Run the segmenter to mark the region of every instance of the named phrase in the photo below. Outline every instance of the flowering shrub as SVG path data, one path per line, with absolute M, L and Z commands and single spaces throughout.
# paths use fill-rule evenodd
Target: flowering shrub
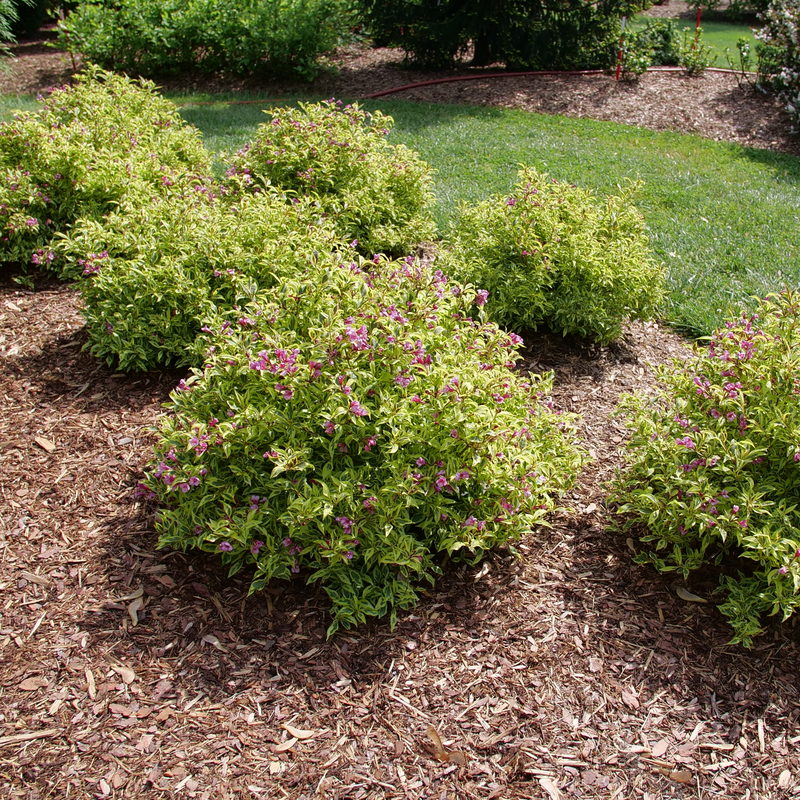
M 320 264 L 339 263 L 333 249 L 337 241 L 329 227 L 307 203 L 292 206 L 273 192 L 239 196 L 232 204 L 205 187 L 199 186 L 143 203 L 124 204 L 102 222 L 88 219 L 77 222 L 69 236 L 62 239 L 55 250 L 66 272 L 79 271 L 91 352 L 124 370 L 147 370 L 166 363 L 185 365 L 201 363 L 201 355 L 193 346 L 205 320 L 219 308 L 230 311 L 241 300 L 246 301 L 257 290 L 273 287 L 285 277 L 316 273 Z
M 221 315 L 210 325 L 206 365 L 172 394 L 172 414 L 163 421 L 154 464 L 138 493 L 162 501 L 158 524 L 161 545 L 217 552 L 232 574 L 247 566 L 254 570 L 251 592 L 262 588 L 273 577 L 288 579 L 303 570 L 309 582 L 321 583 L 334 605 L 331 632 L 363 621 L 414 605 L 419 580 L 434 581 L 439 552 L 476 561 L 489 548 L 517 537 L 541 523 L 559 493 L 570 483 L 581 461 L 569 421 L 548 409 L 541 397 L 550 383 L 511 373 L 519 339 L 482 320 L 466 317 L 475 295 L 411 259 L 372 265 L 343 263 L 312 276 L 287 281 L 285 292 L 262 295 L 235 314 Z
M 787 104 L 787 108 L 797 127 L 800 127 L 800 6 L 796 0 L 772 0 L 767 9 L 760 15 L 765 27 L 756 33 L 759 40 L 757 47 L 759 81 L 777 91 Z
M 533 328 L 545 324 L 565 335 L 593 336 L 603 344 L 620 335 L 623 322 L 631 318 L 645 318 L 653 314 L 663 298 L 662 268 L 650 257 L 642 216 L 630 203 L 634 188 L 609 198 L 598 206 L 590 192 L 549 178 L 528 167 L 520 171 L 516 190 L 507 198 L 495 196 L 472 208 L 464 207 L 450 235 L 449 252 L 444 254 L 445 268 L 458 279 L 482 286 L 490 292 L 487 310 L 493 321 L 518 329 Z
M 255 139 L 235 156 L 227 176 L 254 189 L 268 182 L 296 195 L 314 195 L 331 215 L 340 234 L 349 241 L 356 241 L 359 252 L 369 255 L 377 252 L 398 255 L 407 254 L 415 244 L 432 237 L 434 230 L 429 211 L 433 201 L 431 190 L 431 169 L 414 152 L 401 145 L 391 145 L 385 140 L 394 120 L 378 112 L 371 114 L 356 106 L 329 102 L 270 109 L 271 121 L 260 126 Z
M 78 84 L 54 90 L 38 111 L 17 114 L 12 122 L 0 125 L 0 261 L 37 264 L 58 270 L 50 244 L 55 232 L 67 230 L 80 217 L 99 219 L 120 200 L 138 191 L 144 202 L 178 182 L 192 183 L 196 175 L 208 172 L 209 159 L 196 130 L 183 122 L 173 104 L 157 95 L 154 84 L 138 82 L 93 69 L 78 77 Z
M 707 350 L 697 350 L 694 359 L 660 371 L 660 389 L 654 398 L 628 398 L 623 407 L 633 432 L 628 450 L 630 462 L 618 479 L 615 496 L 621 512 L 632 515 L 627 526 L 646 526 L 641 539 L 653 548 L 640 559 L 652 562 L 659 569 L 687 573 L 710 562 L 718 564 L 726 557 L 737 558 L 738 578 L 727 575 L 721 580 L 728 598 L 721 608 L 735 629 L 735 640 L 748 645 L 761 628 L 760 615 L 780 613 L 786 620 L 800 604 L 800 512 L 797 507 L 800 475 L 800 294 L 790 291 L 763 303 L 758 314 L 735 321 L 715 333 Z

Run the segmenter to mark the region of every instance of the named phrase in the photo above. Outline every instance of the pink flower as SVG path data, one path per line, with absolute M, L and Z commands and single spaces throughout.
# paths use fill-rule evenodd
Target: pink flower
M 455 439 L 459 439 L 459 434 L 457 430 L 456 429 L 452 429 L 450 433 L 451 437 Z
M 261 540 L 255 540 L 251 547 L 251 552 L 253 555 L 257 555 L 259 551 L 264 544 Z
M 224 552 L 228 552 L 232 551 L 233 547 L 229 542 L 223 541 L 218 545 L 218 550 Z
M 327 420 L 323 425 L 325 431 L 328 435 L 332 435 L 335 431 L 336 427 L 335 423 L 331 420 Z
M 478 290 L 476 293 L 476 304 L 481 307 L 484 306 L 488 299 L 489 292 L 486 290 Z
M 788 570 L 789 569 L 785 566 L 783 566 L 779 568 L 779 573 L 783 575 L 787 574 Z
M 350 411 L 355 415 L 360 417 L 367 416 L 369 412 L 356 400 L 352 400 L 350 406 Z

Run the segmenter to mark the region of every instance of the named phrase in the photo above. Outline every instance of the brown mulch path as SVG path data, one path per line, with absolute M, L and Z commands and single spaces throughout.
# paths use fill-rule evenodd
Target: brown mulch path
M 684 340 L 656 324 L 630 326 L 623 340 L 606 348 L 539 334 L 526 336 L 526 369 L 556 371 L 555 405 L 578 414 L 593 461 L 567 501 L 573 510 L 520 543 L 520 560 L 501 550 L 477 568 L 452 568 L 412 613 L 402 613 L 394 633 L 381 621 L 326 641 L 326 596 L 311 588 L 282 583 L 248 598 L 246 576 L 224 579 L 214 558 L 157 551 L 152 508 L 132 499 L 132 489 L 147 460 L 153 425 L 180 372 L 120 375 L 81 350 L 86 340 L 76 288 L 38 279 L 36 292 L 23 289 L 7 278 L 0 279 L 0 508 L 0 739 L 0 793 L 9 798 L 428 798 L 615 798 L 786 798 L 800 796 L 800 709 L 797 626 L 774 623 L 751 652 L 728 644 L 731 632 L 712 605 L 689 604 L 677 597 L 675 581 L 631 562 L 630 542 L 606 532 L 603 483 L 611 477 L 625 447 L 625 430 L 611 415 L 620 393 L 649 391 L 655 366 L 687 353 Z M 448 750 L 464 751 L 466 764 L 435 759 L 427 726 L 437 729 Z M 708 598 L 714 585 L 695 580 L 691 590 Z M 386 75 L 408 82 L 395 63 Z

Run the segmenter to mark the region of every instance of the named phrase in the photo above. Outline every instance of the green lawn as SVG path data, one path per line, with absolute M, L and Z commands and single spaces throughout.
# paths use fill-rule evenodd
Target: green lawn
M 506 193 L 513 184 L 518 165 L 524 163 L 549 172 L 553 177 L 607 194 L 628 179 L 643 181 L 637 203 L 647 220 L 652 248 L 668 268 L 670 296 L 663 318 L 680 330 L 703 336 L 722 323 L 733 307 L 751 304 L 753 298 L 781 288 L 784 283 L 800 284 L 800 159 L 679 134 L 659 133 L 603 122 L 532 114 L 521 111 L 463 106 L 427 105 L 385 100 L 371 105 L 395 117 L 396 123 L 391 139 L 414 148 L 436 169 L 437 223 L 443 232 L 461 202 L 477 202 L 493 193 Z M 259 105 L 186 106 L 181 113 L 204 132 L 207 145 L 215 151 L 238 148 L 252 136 L 255 126 L 265 118 Z

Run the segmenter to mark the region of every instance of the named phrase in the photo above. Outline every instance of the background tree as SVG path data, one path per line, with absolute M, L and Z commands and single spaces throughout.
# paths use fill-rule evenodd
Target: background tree
M 423 65 L 441 67 L 465 56 L 472 46 L 472 64 L 478 66 L 501 62 L 511 69 L 574 69 L 610 66 L 614 60 L 622 16 L 632 14 L 651 4 L 646 0 L 504 0 L 362 0 L 373 34 L 381 44 L 404 47 L 410 60 Z

